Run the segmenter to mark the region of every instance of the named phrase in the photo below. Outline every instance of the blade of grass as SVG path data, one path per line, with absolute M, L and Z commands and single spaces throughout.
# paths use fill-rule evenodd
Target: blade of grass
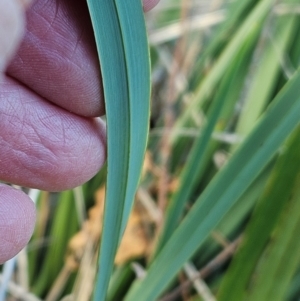
M 128 263 L 123 266 L 119 267 L 115 269 L 110 281 L 109 287 L 107 295 L 107 301 L 121 300 L 131 282 L 134 278 L 134 273 L 133 271 L 130 263 Z
M 256 127 L 227 164 L 215 177 L 200 196 L 193 207 L 162 250 L 158 255 L 150 267 L 145 278 L 141 281 L 137 281 L 125 299 L 126 301 L 143 300 L 151 301 L 156 299 L 167 287 L 174 278 L 184 264 L 196 251 L 201 245 L 205 239 L 234 204 L 274 156 L 280 146 L 294 128 L 299 124 L 300 118 L 300 99 L 299 95 L 300 87 L 300 73 L 298 72 L 279 94 Z
M 149 113 L 150 76 L 148 47 L 141 0 L 129 1 L 89 0 L 88 5 L 94 30 L 101 67 L 105 98 L 107 121 L 107 144 L 108 154 L 107 173 L 106 196 L 104 218 L 99 259 L 99 266 L 98 277 L 93 300 L 104 300 L 106 295 L 115 255 L 129 215 L 138 182 L 147 140 Z
M 272 162 L 267 167 L 255 180 L 249 187 L 239 200 L 233 205 L 228 212 L 214 230 L 214 232 L 219 233 L 227 240 L 230 241 L 236 237 L 237 233 L 240 233 L 240 227 L 247 217 L 252 210 L 255 204 L 262 192 L 264 188 L 273 166 Z M 216 254 L 216 250 L 220 250 L 220 244 L 210 235 L 206 240 L 201 246 L 197 253 L 194 257 L 194 263 L 198 266 L 203 266 L 206 262 L 212 258 L 212 254 Z M 197 256 L 197 254 L 201 254 L 201 256 Z
M 290 300 L 295 301 L 298 299 L 300 291 L 299 283 L 300 281 L 300 275 L 299 266 L 298 269 L 291 282 L 290 281 L 290 285 L 286 298 L 286 300 Z
M 279 301 L 284 300 L 293 276 L 298 268 L 299 262 L 299 257 L 300 241 L 297 237 L 299 232 L 300 222 L 300 182 L 299 171 L 298 174 L 298 178 L 296 183 L 292 192 L 292 197 L 287 208 L 283 212 L 281 219 L 277 226 L 274 236 L 272 238 L 272 243 L 266 251 L 267 259 L 262 264 L 258 270 L 257 277 L 252 285 L 250 294 L 246 301 L 265 300 Z M 299 134 L 297 138 L 299 146 Z M 300 154 L 300 150 L 298 146 L 298 151 Z
M 128 172 L 128 181 L 123 215 L 121 232 L 123 233 L 128 219 L 139 180 L 144 159 L 148 137 L 149 128 L 150 108 L 150 58 L 144 17 L 142 7 L 139 0 L 123 1 L 125 0 L 115 0 L 120 22 L 121 29 L 126 60 L 130 105 L 130 162 Z M 136 26 L 135 30 L 131 29 Z
M 194 100 L 186 109 L 177 121 L 175 128 L 180 128 L 185 126 L 191 118 L 192 113 L 196 111 L 197 112 L 205 99 L 208 97 L 215 88 L 217 84 L 228 67 L 233 61 L 248 37 L 254 31 L 259 27 L 260 28 L 262 23 L 269 12 L 274 0 L 264 0 L 259 2 L 237 32 L 233 37 L 231 41 L 222 53 L 222 54 L 208 74 L 203 80 L 197 89 L 195 93 Z M 172 142 L 175 143 L 178 138 L 173 132 L 172 137 Z
M 40 270 L 38 279 L 33 285 L 32 291 L 38 296 L 42 296 L 51 285 L 59 273 L 63 264 L 64 259 L 62 255 L 66 253 L 68 242 L 71 237 L 78 231 L 79 225 L 76 216 L 76 210 L 74 204 L 73 192 L 69 190 L 60 193 L 57 203 L 57 207 L 54 215 L 53 222 L 51 226 L 50 235 L 52 242 L 46 253 L 41 270 Z M 68 218 L 68 222 L 66 222 L 66 218 Z
M 248 15 L 250 10 L 257 4 L 257 0 L 246 0 L 242 1 L 236 2 L 226 4 L 228 5 L 228 9 L 227 15 L 231 17 L 225 19 L 225 21 L 217 28 L 213 38 L 203 50 L 203 53 L 199 56 L 199 60 L 197 62 L 190 78 L 192 86 L 197 86 L 201 79 L 202 73 L 198 71 L 202 69 L 205 62 L 208 59 L 216 57 L 218 53 L 222 53 L 222 50 L 226 45 L 228 41 L 235 33 L 238 29 L 236 24 L 240 24 L 244 20 L 246 15 Z
M 181 172 L 180 181 L 180 186 L 171 199 L 166 215 L 163 229 L 156 252 L 158 252 L 166 242 L 174 231 L 183 213 L 186 204 L 189 200 L 195 186 L 203 175 L 212 155 L 213 151 L 216 147 L 216 143 L 211 144 L 211 135 L 217 124 L 218 126 L 218 130 L 223 130 L 226 124 L 225 120 L 220 120 L 221 112 L 226 104 L 226 110 L 233 109 L 235 102 L 238 98 L 240 90 L 237 88 L 242 86 L 242 84 L 248 59 L 248 53 L 253 49 L 253 43 L 256 39 L 257 32 L 254 35 L 249 37 L 249 39 L 242 49 L 240 55 L 236 58 L 236 62 L 229 69 L 224 76 L 225 80 L 222 83 L 209 109 L 207 116 L 207 124 L 203 126 L 203 131 L 195 141 L 184 168 Z
M 299 128 L 293 136 L 287 148 L 280 157 L 272 173 L 272 175 L 258 204 L 249 225 L 246 230 L 243 244 L 231 265 L 221 285 L 219 293 L 218 300 L 224 301 L 229 299 L 235 301 L 244 300 L 247 286 L 256 264 L 269 238 L 271 232 L 275 226 L 285 204 L 291 193 L 299 172 L 300 163 L 300 148 L 299 137 L 300 131 Z M 272 299 L 266 299 L 262 298 L 261 300 L 274 300 Z M 235 289 L 232 290 L 233 284 Z M 272 216 L 272 218 L 267 217 Z
M 110 277 L 113 267 L 113 260 L 118 246 L 120 233 L 123 210 L 123 200 L 126 193 L 127 177 L 127 172 L 129 164 L 129 143 L 130 135 L 129 131 L 130 125 L 128 89 L 127 77 L 123 44 L 119 22 L 114 1 L 96 0 L 87 1 L 89 9 L 94 31 L 102 73 L 102 78 L 104 89 L 104 93 L 106 108 L 107 130 L 107 150 L 108 154 L 107 163 L 107 171 L 106 194 L 105 208 L 98 267 L 98 271 L 94 296 L 94 300 L 104 300 Z
M 270 242 L 261 259 L 261 264 L 259 264 L 252 281 L 249 295 L 246 299 L 247 301 L 264 300 L 280 301 L 285 299 L 286 294 L 289 288 L 292 277 L 295 273 L 299 264 L 299 256 L 300 240 L 297 238 L 300 225 L 300 162 L 300 126 L 294 134 L 288 150 L 284 151 L 284 156 L 287 157 L 285 164 L 282 168 L 280 178 L 281 182 L 277 184 L 282 186 L 282 182 L 293 188 L 286 192 L 284 207 L 280 211 L 280 217 L 272 236 Z M 275 202 L 282 202 L 278 194 L 275 198 L 269 200 L 273 206 Z M 288 188 L 282 187 L 281 195 Z M 293 185 L 288 183 L 289 179 Z M 264 220 L 271 221 L 268 218 Z
M 250 131 L 270 99 L 270 97 L 276 84 L 282 61 L 282 56 L 285 53 L 296 28 L 295 26 L 296 16 L 276 16 L 272 15 L 269 19 L 262 33 L 262 37 L 258 44 L 254 59 L 254 70 L 250 71 L 252 79 L 250 84 L 247 88 L 248 92 L 242 112 L 239 117 L 236 133 L 242 137 L 244 137 Z M 295 0 L 285 1 L 290 4 L 295 2 Z

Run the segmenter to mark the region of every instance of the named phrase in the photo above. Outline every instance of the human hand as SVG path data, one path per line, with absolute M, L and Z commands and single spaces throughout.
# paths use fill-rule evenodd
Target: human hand
M 88 11 L 84 0 L 38 0 L 27 10 L 27 24 L 24 37 L 18 51 L 0 80 L 0 180 L 27 187 L 53 191 L 68 189 L 82 184 L 96 174 L 105 161 L 105 124 L 98 118 L 93 118 L 104 114 L 104 107 L 98 60 Z M 35 220 L 35 207 L 26 194 L 1 183 L 0 188 L 0 263 L 4 262 L 18 253 L 27 243 L 33 231 Z M 24 10 L 31 0 L 0 0 L 0 72 L 4 71 L 22 37 L 24 26 Z M 159 0 L 144 0 L 145 11 L 152 8 Z

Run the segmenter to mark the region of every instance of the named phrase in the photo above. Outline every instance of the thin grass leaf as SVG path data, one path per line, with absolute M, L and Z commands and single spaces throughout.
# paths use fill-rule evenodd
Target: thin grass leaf
M 148 47 L 141 0 L 129 1 L 88 0 L 88 4 L 95 35 L 102 73 L 107 117 L 107 133 L 108 137 L 107 146 L 108 152 L 106 197 L 104 219 L 100 250 L 98 279 L 95 290 L 94 300 L 104 300 L 113 266 L 114 258 L 130 212 L 139 178 L 146 145 L 149 119 L 150 73 Z
M 109 1 L 102 0 L 98 1 L 88 1 L 88 4 L 94 30 L 101 67 L 106 105 L 107 131 L 107 150 L 108 154 L 107 163 L 107 175 L 105 208 L 99 260 L 99 268 L 97 282 L 94 293 L 94 300 L 104 300 L 110 277 L 113 267 L 113 261 L 118 245 L 121 232 L 121 224 L 123 212 L 124 198 L 126 194 L 127 178 L 127 172 L 129 165 L 129 157 L 130 123 L 128 85 L 122 37 L 114 1 Z
M 69 239 L 78 231 L 79 225 L 76 216 L 76 210 L 74 204 L 74 200 L 72 190 L 61 192 L 57 201 L 57 205 L 51 227 L 50 236 L 52 238 L 52 242 L 47 250 L 43 264 L 39 273 L 39 277 L 33 284 L 32 290 L 35 295 L 42 296 L 46 292 L 59 273 L 64 262 L 62 255 L 66 253 L 66 251 Z M 68 222 L 66 222 L 66 217 L 73 216 L 74 218 L 68 218 Z
M 211 93 L 215 89 L 217 84 L 226 70 L 232 62 L 240 50 L 246 39 L 255 31 L 260 28 L 262 23 L 269 12 L 271 7 L 274 3 L 274 0 L 264 0 L 259 2 L 237 32 L 232 38 L 232 39 L 208 74 L 203 80 L 195 92 L 194 101 L 189 105 L 177 121 L 176 124 L 176 128 L 180 128 L 185 126 L 191 118 L 193 112 L 197 111 L 204 101 Z M 173 133 L 172 137 L 172 141 L 174 144 L 179 137 Z
M 300 74 L 298 71 L 291 81 L 284 88 L 264 115 L 256 127 L 227 164 L 210 183 L 198 199 L 193 207 L 149 268 L 146 276 L 143 280 L 137 281 L 125 299 L 127 301 L 136 301 L 134 300 L 149 301 L 156 300 L 159 295 L 164 291 L 174 278 L 184 264 L 198 249 L 209 234 L 216 226 L 238 199 L 246 190 L 274 156 L 280 146 L 294 128 L 299 124 L 300 118 Z
M 125 264 L 125 265 L 118 267 L 115 269 L 110 281 L 107 296 L 107 301 L 121 300 L 128 288 L 131 282 L 134 278 L 134 272 L 132 268 L 130 263 Z
M 221 24 L 216 30 L 214 37 L 200 55 L 190 78 L 191 84 L 197 86 L 200 81 L 203 74 L 202 72 L 199 72 L 200 69 L 201 71 L 206 60 L 210 58 L 215 56 L 228 42 L 238 29 L 236 25 L 240 23 L 244 20 L 245 16 L 248 15 L 250 10 L 257 4 L 257 0 L 245 0 L 243 1 L 234 2 L 226 4 L 228 7 L 228 11 L 226 14 L 231 17 L 225 19 Z
M 123 1 L 125 0 L 115 0 L 121 28 L 125 53 L 128 82 L 130 106 L 130 149 L 129 151 L 130 161 L 128 173 L 128 181 L 123 215 L 121 232 L 123 233 L 129 216 L 137 186 L 139 181 L 147 143 L 148 135 L 150 112 L 150 58 L 143 11 L 139 0 Z
M 272 175 L 258 204 L 251 220 L 245 232 L 244 242 L 232 263 L 221 285 L 219 293 L 218 300 L 224 301 L 229 299 L 233 301 L 245 300 L 246 290 L 251 276 L 267 242 L 270 238 L 270 234 L 273 230 L 276 224 L 286 202 L 289 198 L 296 181 L 300 166 L 300 143 L 294 140 L 299 140 L 300 129 L 293 135 L 292 140 L 286 148 L 283 154 L 279 159 L 272 173 Z M 272 299 L 266 299 L 262 298 L 262 300 L 274 300 Z M 232 289 L 234 284 L 234 292 Z M 271 216 L 273 218 L 267 218 Z
M 217 127 L 219 131 L 224 130 L 228 117 L 221 114 L 225 105 L 227 114 L 231 116 L 234 105 L 238 98 L 241 86 L 243 81 L 248 60 L 248 53 L 253 49 L 253 43 L 256 39 L 256 33 L 249 39 L 234 63 L 225 74 L 224 79 L 211 105 L 207 114 L 207 122 L 203 129 L 194 143 L 185 166 L 181 172 L 180 179 L 180 185 L 178 189 L 172 197 L 165 217 L 164 225 L 156 252 L 158 252 L 166 242 L 174 231 L 178 224 L 182 216 L 185 206 L 189 200 L 192 193 L 196 185 L 200 180 L 204 173 L 206 168 L 210 161 L 213 152 L 219 144 L 215 142 L 211 143 L 211 137 L 213 130 Z
M 239 200 L 235 203 L 214 230 L 214 233 L 218 233 L 227 240 L 235 239 L 237 231 L 243 223 L 248 216 L 262 192 L 264 188 L 271 171 L 273 164 L 271 163 L 256 179 L 249 187 Z M 222 247 L 218 241 L 216 241 L 212 235 L 211 234 L 201 246 L 197 253 L 194 257 L 194 263 L 198 266 L 203 266 L 211 259 L 217 254 L 217 250 L 220 250 Z
M 280 16 L 272 15 L 266 23 L 262 33 L 262 37 L 258 43 L 257 48 L 254 54 L 253 62 L 254 68 L 251 68 L 250 72 L 250 83 L 247 88 L 247 94 L 242 112 L 239 117 L 236 133 L 242 137 L 247 135 L 250 131 L 270 99 L 274 88 L 276 85 L 280 69 L 283 67 L 282 63 L 285 54 L 295 30 L 296 18 L 295 16 Z M 291 4 L 297 1 L 294 0 L 285 2 Z
M 297 179 L 294 181 L 294 186 L 291 190 L 289 195 L 290 199 L 282 210 L 281 215 L 270 244 L 266 250 L 264 255 L 255 275 L 254 280 L 251 284 L 251 289 L 249 295 L 245 300 L 247 301 L 264 300 L 280 301 L 285 300 L 286 295 L 290 285 L 291 280 L 299 265 L 299 257 L 300 241 L 297 237 L 299 232 L 300 222 L 300 160 L 299 156 L 300 150 L 300 139 L 299 141 L 300 133 L 299 129 L 294 137 L 295 138 L 293 146 L 294 150 L 298 152 L 296 161 L 291 162 L 288 166 L 291 167 L 292 163 L 298 167 Z

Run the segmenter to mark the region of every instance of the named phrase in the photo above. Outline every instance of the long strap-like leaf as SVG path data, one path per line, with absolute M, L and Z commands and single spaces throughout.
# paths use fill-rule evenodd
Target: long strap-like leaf
M 141 0 L 87 0 L 94 30 L 100 62 L 104 89 L 107 121 L 107 145 L 108 153 L 106 197 L 104 221 L 99 259 L 99 269 L 94 299 L 98 301 L 104 300 L 113 266 L 114 257 L 128 218 L 138 183 L 146 146 L 149 120 L 150 70 L 148 47 Z
M 257 124 L 255 128 L 221 171 L 214 178 L 199 197 L 189 212 L 150 266 L 145 277 L 141 280 L 135 282 L 125 299 L 127 301 L 152 301 L 156 300 L 171 282 L 184 264 L 197 250 L 205 240 L 210 232 L 213 230 L 228 211 L 237 201 L 274 156 L 282 143 L 300 122 L 300 69 L 281 91 Z

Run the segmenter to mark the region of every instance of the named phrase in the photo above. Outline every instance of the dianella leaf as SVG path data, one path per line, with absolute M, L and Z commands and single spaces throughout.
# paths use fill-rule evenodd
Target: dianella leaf
M 135 283 L 125 299 L 127 301 L 141 300 L 142 301 L 152 301 L 156 300 L 168 286 L 187 260 L 195 253 L 211 232 L 266 166 L 277 152 L 279 148 L 291 132 L 300 123 L 300 74 L 298 71 L 295 75 L 282 90 L 262 117 L 252 132 L 232 157 L 225 167 L 218 173 L 199 197 L 190 211 L 150 266 L 145 277 Z
M 126 61 L 130 106 L 130 161 L 128 173 L 128 180 L 125 205 L 123 214 L 122 225 L 122 232 L 124 231 L 130 211 L 132 205 L 133 197 L 136 191 L 137 185 L 140 177 L 141 167 L 143 163 L 146 147 L 148 135 L 150 107 L 150 58 L 143 12 L 140 4 L 141 0 L 132 0 L 128 1 L 120 0 L 115 0 L 118 13 L 123 40 Z
M 141 0 L 120 1 L 116 0 L 87 0 L 94 30 L 101 68 L 105 99 L 107 123 L 107 149 L 108 153 L 107 168 L 106 201 L 99 259 L 99 271 L 93 300 L 104 300 L 113 266 L 115 255 L 131 209 L 139 179 L 141 169 L 146 146 L 149 118 L 150 73 L 148 47 Z

